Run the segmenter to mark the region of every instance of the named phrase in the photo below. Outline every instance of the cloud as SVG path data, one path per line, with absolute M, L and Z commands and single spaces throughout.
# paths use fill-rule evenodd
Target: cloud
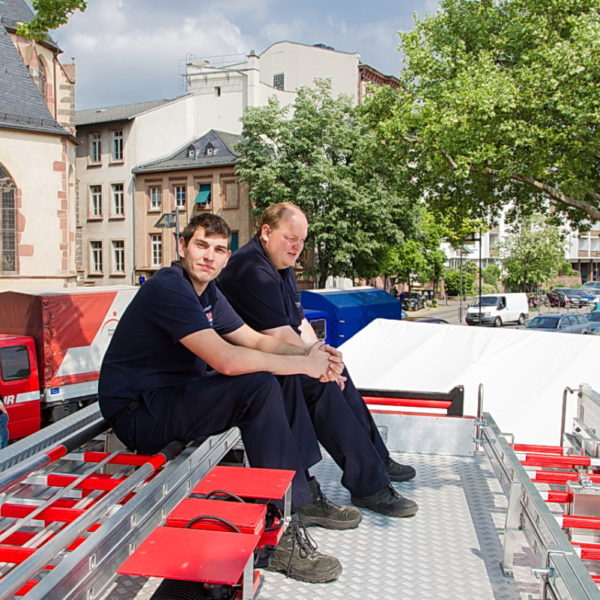
M 78 108 L 125 103 L 174 96 L 185 92 L 178 65 L 187 55 L 204 56 L 248 52 L 248 41 L 237 26 L 212 8 L 194 15 L 162 21 L 149 14 L 143 20 L 131 18 L 126 2 L 115 0 L 103 0 L 103 2 L 89 5 L 91 12 L 83 15 L 79 22 L 74 22 L 61 30 L 59 43 L 67 52 L 67 56 L 73 55 L 77 60 L 78 81 L 76 90 Z
M 78 109 L 177 96 L 185 92 L 179 66 L 189 54 L 197 57 L 247 53 L 251 48 L 260 53 L 276 41 L 287 40 L 308 44 L 324 43 L 342 51 L 360 53 L 362 61 L 386 73 L 397 74 L 400 67 L 397 31 L 411 29 L 413 12 L 423 15 L 438 8 L 437 0 L 370 0 L 369 5 L 358 5 L 349 10 L 346 0 L 305 0 L 299 3 L 290 3 L 283 0 L 201 0 L 100 0 L 89 3 L 86 13 L 78 13 L 53 36 L 65 52 L 64 57 L 76 57 L 78 78 L 76 92 Z
M 288 22 L 273 22 L 263 25 L 259 33 L 260 39 L 267 40 L 271 40 L 271 42 L 284 40 L 293 41 L 304 39 L 304 32 L 307 26 L 301 21 L 296 20 Z
M 401 24 L 399 20 L 390 20 L 372 22 L 350 23 L 333 15 L 325 15 L 320 21 L 316 22 L 301 19 L 285 22 L 273 22 L 263 25 L 259 34 L 265 48 L 275 41 L 286 40 L 310 44 L 321 42 L 334 47 L 338 50 L 346 52 L 355 52 L 361 55 L 361 61 L 370 65 L 377 69 L 396 75 L 400 66 L 400 57 L 397 50 L 398 40 L 397 32 Z

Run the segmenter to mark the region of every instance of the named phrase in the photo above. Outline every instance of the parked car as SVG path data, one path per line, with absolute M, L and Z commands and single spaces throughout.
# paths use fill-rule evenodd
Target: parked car
M 431 323 L 442 324 L 449 324 L 449 322 L 444 319 L 440 318 L 432 317 L 409 317 L 404 320 L 415 322 Z
M 597 295 L 583 288 L 578 288 L 576 289 L 572 289 L 571 291 L 580 297 L 580 306 L 595 306 L 596 300 Z
M 586 315 L 590 324 L 591 332 L 595 334 L 600 335 L 600 310 L 596 310 L 591 312 Z
M 468 325 L 474 325 L 481 324 L 499 327 L 508 323 L 513 322 L 522 325 L 529 316 L 529 309 L 527 297 L 525 293 L 505 293 L 497 294 L 483 295 L 475 298 L 467 308 L 465 319 Z
M 425 298 L 418 292 L 413 291 L 411 292 L 405 292 L 401 294 L 402 298 L 402 306 L 405 310 L 414 311 L 421 309 L 425 307 Z
M 559 307 L 566 307 L 568 302 L 567 298 L 563 293 L 556 290 L 552 290 L 546 294 L 547 299 L 550 306 Z
M 539 295 L 530 293 L 531 294 L 527 294 L 528 308 L 539 310 L 540 306 L 542 306 L 544 302 L 544 297 Z
M 596 303 L 600 302 L 600 281 L 592 281 L 584 283 L 581 289 L 593 296 Z
M 434 299 L 435 295 L 435 291 L 432 289 L 421 289 L 423 290 L 419 290 L 425 301 L 430 301 Z
M 562 294 L 566 300 L 565 306 L 568 308 L 571 307 L 578 308 L 584 305 L 585 303 L 580 295 L 575 290 L 568 288 L 556 288 L 551 292 L 557 292 Z
M 568 333 L 580 333 L 587 334 L 591 332 L 591 328 L 589 320 L 583 315 L 577 314 L 549 313 L 537 316 L 527 323 L 525 329 L 540 331 L 556 331 Z

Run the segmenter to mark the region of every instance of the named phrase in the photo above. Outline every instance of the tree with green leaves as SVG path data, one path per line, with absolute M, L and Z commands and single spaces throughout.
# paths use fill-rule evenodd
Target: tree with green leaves
M 43 41 L 51 30 L 55 29 L 67 23 L 70 17 L 77 11 L 85 12 L 87 5 L 87 1 L 83 0 L 32 0 L 32 6 L 36 14 L 34 18 L 28 23 L 20 23 L 16 33 L 25 37 L 39 41 Z
M 451 269 L 446 272 L 444 278 L 446 293 L 450 296 L 462 296 L 473 295 L 475 291 L 476 275 L 463 269 Z
M 504 285 L 512 291 L 535 292 L 557 276 L 564 262 L 565 243 L 564 236 L 557 226 L 550 225 L 542 216 L 529 218 L 512 229 L 511 234 L 501 246 L 505 275 L 503 279 Z
M 415 282 L 428 281 L 428 264 L 420 243 L 412 238 L 399 245 L 388 248 L 384 255 L 384 258 L 381 264 L 382 273 L 392 276 L 398 282 L 406 283 L 410 291 Z
M 498 281 L 501 275 L 501 268 L 494 264 L 490 264 L 482 271 L 483 285 L 483 293 L 494 293 L 500 291 L 498 284 Z
M 430 208 L 450 217 L 497 218 L 504 210 L 509 221 L 540 211 L 552 210 L 556 220 L 569 220 L 574 226 L 600 219 L 600 0 L 441 0 L 438 12 L 417 21 L 412 31 L 400 34 L 405 67 L 400 76 L 402 86 L 395 92 L 384 87 L 372 95 L 364 109 L 386 152 L 380 156 L 404 171 L 405 195 L 426 199 Z
M 430 213 L 422 208 L 418 211 L 419 218 L 414 238 L 406 239 L 403 243 L 389 247 L 385 252 L 379 266 L 382 274 L 393 277 L 396 282 L 406 283 L 410 290 L 415 283 L 422 283 L 432 281 L 435 289 L 443 273 L 446 258 L 444 252 L 440 249 L 440 245 L 446 233 L 446 229 L 436 221 Z
M 380 273 L 379 262 L 387 247 L 402 242 L 405 235 L 412 235 L 416 221 L 413 203 L 397 194 L 397 173 L 386 165 L 380 168 L 367 155 L 373 140 L 373 132 L 358 117 L 350 98 L 345 96 L 332 98 L 330 81 L 317 79 L 313 88 L 299 88 L 293 107 L 283 107 L 273 98 L 266 106 L 249 108 L 243 118 L 242 141 L 236 146 L 240 156 L 236 169 L 241 180 L 249 184 L 250 196 L 257 213 L 273 203 L 287 201 L 295 203 L 305 211 L 310 224 L 310 233 L 307 246 L 314 248 L 315 261 L 313 273 L 322 288 L 329 275 L 368 279 Z

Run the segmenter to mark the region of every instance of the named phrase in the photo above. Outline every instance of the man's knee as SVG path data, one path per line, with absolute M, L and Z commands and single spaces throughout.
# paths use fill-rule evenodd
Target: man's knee
M 259 404 L 263 405 L 270 402 L 274 402 L 281 403 L 281 387 L 276 377 L 270 373 L 264 372 L 258 372 L 240 376 L 240 380 L 238 384 L 244 390 L 246 398 L 250 398 L 254 404 Z
M 247 386 L 251 389 L 255 389 L 263 387 L 271 389 L 277 388 L 279 384 L 276 377 L 270 373 L 264 372 L 258 372 L 254 373 L 249 373 L 238 377 Z

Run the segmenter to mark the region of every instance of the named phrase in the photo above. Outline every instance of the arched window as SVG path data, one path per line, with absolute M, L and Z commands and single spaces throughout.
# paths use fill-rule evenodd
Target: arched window
M 13 179 L 0 163 L 0 233 L 1 255 L 0 270 L 3 272 L 16 272 L 16 209 L 15 196 L 16 188 Z
M 44 64 L 40 58 L 39 60 L 39 73 L 38 88 L 42 95 L 46 104 L 48 101 L 48 90 L 46 69 Z
M 48 103 L 48 97 L 47 74 L 46 68 L 41 58 L 42 57 L 38 57 L 37 66 L 29 66 L 29 71 L 32 78 L 36 86 L 43 97 L 45 102 Z

